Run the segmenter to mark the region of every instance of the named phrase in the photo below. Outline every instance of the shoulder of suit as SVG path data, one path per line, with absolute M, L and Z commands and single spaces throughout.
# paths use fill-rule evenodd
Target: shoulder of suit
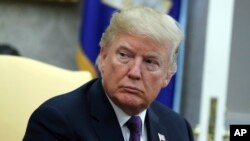
M 49 99 L 44 102 L 41 106 L 54 106 L 52 107 L 57 106 L 55 107 L 62 106 L 71 106 L 72 103 L 75 103 L 87 97 L 84 96 L 88 90 L 93 84 L 93 83 L 97 81 L 97 79 L 93 79 L 79 87 L 71 91 L 64 94 L 60 94 Z

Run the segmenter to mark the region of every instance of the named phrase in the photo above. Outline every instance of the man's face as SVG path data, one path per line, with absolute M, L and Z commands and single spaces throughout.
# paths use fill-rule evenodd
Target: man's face
M 104 88 L 108 95 L 111 100 L 125 112 L 130 115 L 135 115 L 147 108 L 157 96 L 161 88 L 165 87 L 168 83 L 171 77 L 167 74 L 168 70 L 168 52 L 169 48 L 167 44 L 160 45 L 145 37 L 126 34 L 120 34 L 119 36 L 115 37 L 108 47 L 101 48 L 101 55 L 100 62 Z

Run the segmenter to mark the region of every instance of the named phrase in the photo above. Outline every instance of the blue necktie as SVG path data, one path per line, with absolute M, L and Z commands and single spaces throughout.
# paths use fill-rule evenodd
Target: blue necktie
M 130 131 L 130 136 L 129 141 L 140 141 L 142 126 L 142 122 L 139 116 L 131 116 L 131 117 L 126 123 L 126 125 Z

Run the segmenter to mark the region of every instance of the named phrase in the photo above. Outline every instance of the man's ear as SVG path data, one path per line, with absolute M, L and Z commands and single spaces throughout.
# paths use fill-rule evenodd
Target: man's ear
M 162 84 L 162 88 L 166 87 L 169 83 L 173 75 L 173 73 L 168 73 L 164 79 Z
M 99 56 L 99 61 L 100 65 L 99 63 L 100 67 L 99 65 L 101 71 L 103 72 L 104 69 L 103 68 L 106 62 L 105 61 L 105 60 L 107 56 L 106 49 L 102 47 L 101 48 Z

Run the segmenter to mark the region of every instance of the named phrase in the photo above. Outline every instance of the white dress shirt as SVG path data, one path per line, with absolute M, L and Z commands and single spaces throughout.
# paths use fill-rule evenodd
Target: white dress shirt
M 130 132 L 126 125 L 125 124 L 130 118 L 131 116 L 128 115 L 124 112 L 116 105 L 112 102 L 112 100 L 108 97 L 107 93 L 106 95 L 114 110 L 118 120 L 120 126 L 122 131 L 123 136 L 125 141 L 129 141 L 130 133 Z M 147 132 L 145 122 L 146 110 L 144 110 L 144 111 L 137 115 L 135 116 L 140 116 L 140 117 L 142 121 L 142 132 L 141 141 L 147 141 Z

